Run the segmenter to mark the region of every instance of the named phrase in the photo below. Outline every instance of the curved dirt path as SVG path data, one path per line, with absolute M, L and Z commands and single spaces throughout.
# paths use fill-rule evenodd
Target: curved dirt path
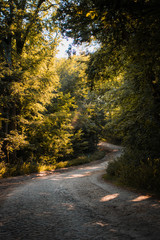
M 160 202 L 145 195 L 138 194 L 118 188 L 102 180 L 102 175 L 105 171 L 108 161 L 121 154 L 120 149 L 113 145 L 102 145 L 113 149 L 113 152 L 109 153 L 103 160 L 77 167 L 75 167 L 62 171 L 58 171 L 54 173 L 45 175 L 45 173 L 23 177 L 4 179 L 0 181 L 1 196 L 0 205 L 0 239 L 3 240 L 86 240 L 128 240 L 132 239 L 147 240 L 160 240 Z

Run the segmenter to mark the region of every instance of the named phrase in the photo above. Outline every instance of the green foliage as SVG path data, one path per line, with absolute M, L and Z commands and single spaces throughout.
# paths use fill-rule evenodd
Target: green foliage
M 73 128 L 71 124 L 72 118 L 72 111 L 70 111 L 70 107 L 73 110 L 76 106 L 73 98 L 71 98 L 69 94 L 62 95 L 64 94 L 60 92 L 56 99 L 53 99 L 52 103 L 48 108 L 42 120 L 34 123 L 30 127 L 30 142 L 34 145 L 35 149 L 36 155 L 40 162 L 45 163 L 55 163 L 56 160 L 72 153 L 72 148 L 71 139 L 73 135 Z
M 76 137 L 75 136 L 73 147 L 74 145 L 74 151 L 77 153 L 86 152 L 90 152 L 95 151 L 102 130 L 103 124 L 103 112 L 101 102 L 96 100 L 97 95 L 91 92 L 88 92 L 88 95 L 84 103 L 79 110 L 78 117 L 76 122 L 74 125 Z M 79 138 L 79 133 L 81 133 L 81 135 Z M 77 137 L 78 138 L 80 139 L 78 141 Z
M 7 157 L 8 162 L 13 161 L 17 161 L 16 158 L 20 156 L 22 149 L 27 147 L 31 149 L 30 144 L 32 144 L 30 141 L 30 134 L 34 125 L 39 125 L 44 119 L 44 113 L 46 110 L 46 106 L 50 103 L 52 98 L 56 96 L 56 90 L 58 89 L 59 83 L 58 77 L 55 71 L 54 58 L 51 59 L 48 53 L 48 57 L 43 59 L 43 61 L 37 65 L 29 69 L 23 70 L 21 73 L 21 77 L 18 82 L 12 81 L 12 84 L 10 86 L 11 93 L 8 97 L 8 99 L 5 103 L 10 105 L 10 100 L 13 104 L 12 108 L 3 105 L 3 107 L 8 108 L 8 116 L 12 120 L 5 120 L 3 124 L 5 130 L 7 130 L 4 136 L 2 149 L 6 148 L 5 152 Z M 1 99 L 3 99 L 7 96 L 3 95 Z M 10 121 L 13 121 L 11 126 Z M 13 126 L 14 130 L 11 130 Z
M 3 160 L 1 163 L 0 161 L 0 177 L 3 176 L 5 176 L 6 170 L 7 166 L 6 168 L 6 164 Z
M 66 60 L 67 59 L 61 59 L 58 61 L 57 62 L 57 69 L 61 85 L 61 91 L 64 93 L 70 93 L 73 98 L 74 96 L 79 107 L 82 104 L 86 97 L 88 92 L 88 88 L 86 84 L 87 82 L 87 76 L 85 70 L 86 72 L 88 57 L 86 56 L 73 56 L 73 57 Z
M 147 159 L 143 156 L 145 156 L 145 152 L 140 152 L 135 150 L 134 152 L 132 151 L 126 151 L 124 155 L 118 159 L 112 162 L 110 162 L 106 171 L 107 173 L 107 179 L 115 180 L 117 183 L 122 184 L 126 186 L 130 186 L 139 189 L 143 189 L 151 191 L 149 192 L 154 192 L 159 193 L 160 185 L 160 177 L 159 173 L 160 165 L 160 159 L 153 159 L 149 158 Z
M 56 168 L 58 168 L 76 166 L 83 164 L 89 163 L 93 161 L 100 160 L 105 156 L 105 152 L 103 151 L 99 151 L 97 150 L 96 152 L 92 153 L 86 155 L 86 154 L 81 155 L 78 157 L 68 161 L 60 162 L 56 164 Z
M 37 163 L 29 162 L 25 162 L 22 164 L 18 163 L 20 164 L 15 164 L 13 165 L 4 163 L 3 161 L 0 165 L 0 177 L 6 178 L 7 177 L 23 175 L 33 173 L 35 173 L 39 171 L 39 167 Z
M 100 138 L 121 142 L 125 145 L 125 153 L 120 159 L 109 164 L 107 172 L 108 176 L 118 179 L 121 183 L 150 190 L 159 191 L 159 176 L 160 162 L 159 158 L 160 140 L 160 54 L 160 16 L 159 12 L 160 6 L 158 0 L 152 1 L 125 1 L 121 0 L 109 1 L 86 1 L 82 0 L 76 1 L 60 1 L 58 12 L 55 0 L 53 5 L 49 0 L 37 1 L 10 1 L 2 0 L 0 7 L 0 21 L 1 25 L 0 36 L 0 126 L 1 130 L 0 139 L 1 175 L 6 176 L 12 175 L 25 174 L 43 169 L 52 169 L 70 166 L 92 160 L 84 155 L 95 151 Z M 67 59 L 55 59 L 57 40 L 57 30 L 56 22 L 64 35 L 74 37 L 76 43 L 95 40 L 99 43 L 99 49 L 94 53 L 87 56 L 71 56 Z M 76 156 L 76 160 L 70 160 Z
M 8 177 L 22 175 L 26 174 L 35 173 L 46 171 L 52 171 L 57 169 L 70 167 L 73 166 L 77 166 L 82 164 L 89 163 L 93 161 L 102 159 L 105 155 L 106 153 L 103 151 L 97 151 L 92 154 L 88 155 L 83 155 L 78 157 L 71 160 L 65 161 L 61 161 L 57 163 L 52 164 L 54 163 L 49 164 L 48 160 L 47 162 L 46 160 L 47 164 L 42 163 L 37 163 L 33 161 L 16 164 L 12 165 L 4 163 L 6 162 L 1 162 L 0 165 L 0 178 L 3 177 L 3 178 Z
M 90 57 L 87 71 L 88 77 L 88 84 L 91 90 L 98 95 L 104 100 L 104 127 L 102 137 L 116 141 L 122 140 L 125 147 L 125 154 L 120 160 L 110 164 L 108 171 L 124 183 L 126 181 L 128 184 L 158 190 L 159 184 L 157 185 L 159 178 L 159 164 L 160 134 L 160 70 L 159 66 L 160 54 L 160 32 L 159 28 L 160 18 L 160 8 L 159 1 L 117 1 L 85 1 L 81 0 L 68 2 L 62 1 L 58 11 L 59 25 L 64 33 L 69 36 L 73 36 L 76 42 L 90 41 L 93 37 L 101 43 L 100 49 Z
M 55 93 L 59 85 L 59 80 L 56 73 L 54 60 L 56 44 L 56 34 L 57 29 L 52 22 L 52 18 L 55 14 L 56 10 L 56 0 L 54 5 L 47 0 L 43 1 L 28 1 L 22 0 L 20 4 L 18 1 L 10 1 L 2 0 L 0 7 L 0 21 L 1 25 L 0 36 L 0 78 L 0 101 L 1 121 L 1 159 L 11 164 L 16 164 L 23 155 L 23 149 L 33 151 L 33 144 L 30 143 L 30 138 L 31 126 L 39 123 L 43 120 L 46 107 L 56 95 Z
M 63 60 L 58 62 L 58 71 L 60 78 L 61 86 L 61 90 L 65 93 L 69 94 L 74 98 L 77 105 L 77 108 L 72 117 L 73 134 L 72 141 L 73 151 L 73 155 L 82 154 L 82 153 L 95 151 L 97 147 L 98 140 L 100 133 L 102 129 L 103 113 L 102 104 L 100 99 L 97 99 L 98 95 L 90 90 L 88 83 L 86 71 L 89 58 L 88 56 L 74 56 L 67 60 Z

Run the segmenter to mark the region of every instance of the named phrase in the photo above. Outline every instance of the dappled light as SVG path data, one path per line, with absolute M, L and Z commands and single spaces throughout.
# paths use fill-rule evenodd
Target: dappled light
M 51 174 L 39 176 L 39 174 L 32 175 L 30 179 L 26 177 L 26 182 L 11 191 L 7 196 L 4 206 L 4 217 L 0 223 L 0 226 L 4 231 L 2 236 L 9 232 L 14 233 L 15 239 L 22 235 L 24 240 L 28 236 L 36 236 L 37 239 L 41 239 L 42 234 L 49 240 L 53 238 L 57 240 L 62 239 L 80 239 L 80 235 L 84 239 L 98 239 L 123 239 L 134 236 L 146 236 L 147 233 L 150 238 L 154 225 L 155 232 L 159 232 L 159 218 L 160 202 L 151 198 L 149 195 L 142 195 L 125 190 L 112 184 L 105 182 L 102 178 L 106 165 L 107 161 L 100 163 L 96 162 L 66 170 L 58 170 Z M 114 159 L 117 154 L 115 151 L 110 154 L 110 159 Z M 20 176 L 19 181 L 23 180 Z M 152 240 L 147 237 L 146 240 Z
M 155 199 L 160 195 L 160 40 L 160 0 L 116 0 L 112 1 L 98 0 L 91 1 L 77 0 L 0 0 L 0 162 L 0 221 L 0 232 L 2 228 L 2 239 L 71 240 L 127 240 L 131 239 L 150 240 L 159 240 L 160 232 L 160 200 Z
M 93 223 L 93 225 L 98 225 L 102 227 L 107 226 L 110 224 L 100 221 L 97 222 Z
M 90 174 L 90 172 L 85 172 L 84 174 L 78 173 L 76 174 L 72 174 L 68 176 L 64 177 L 64 179 L 70 179 L 75 178 L 79 178 L 87 176 L 91 175 Z
M 51 170 L 85 163 L 88 154 L 88 162 L 94 160 L 90 157 L 97 149 L 104 150 L 104 143 L 99 141 L 111 142 L 124 147 L 112 145 L 112 151 L 109 146 L 105 145 L 105 152 L 117 153 L 123 149 L 123 154 L 117 161 L 108 163 L 107 178 L 115 178 L 117 182 L 148 191 L 159 192 L 160 186 L 160 161 L 159 157 L 160 141 L 159 115 L 160 109 L 160 87 L 159 83 L 160 77 L 159 58 L 160 54 L 159 45 L 160 30 L 159 25 L 159 0 L 149 1 L 131 1 L 131 6 L 125 1 L 81 1 L 69 1 L 63 0 L 59 1 L 39 0 L 21 0 L 22 4 L 17 1 L 2 0 L 0 10 L 0 44 L 1 48 L 0 57 L 0 131 L 0 177 L 7 177 L 28 174 L 45 170 Z M 67 178 L 81 178 L 85 175 L 79 173 Z M 64 58 L 57 55 L 59 50 L 63 50 Z M 45 173 L 39 173 L 39 177 L 49 175 Z M 143 201 L 140 197 L 134 202 Z M 78 48 L 83 50 L 76 53 Z
M 57 175 L 56 174 L 51 177 L 51 180 L 56 181 L 58 181 L 64 179 L 64 180 L 67 179 L 81 178 L 89 176 L 93 173 L 99 171 L 103 170 L 106 167 L 107 163 L 108 162 L 104 162 L 96 165 L 85 167 L 78 167 L 78 168 L 74 174 L 72 173 L 64 173 Z
M 85 171 L 84 173 L 80 173 L 70 174 L 65 174 L 53 177 L 52 178 L 51 180 L 56 181 L 62 180 L 62 179 L 66 180 L 67 179 L 82 178 L 90 175 L 92 173 L 89 171 Z
M 159 202 L 151 205 L 153 208 L 160 208 L 160 201 L 157 201 Z
M 142 195 L 137 197 L 134 199 L 130 201 L 134 202 L 140 202 L 151 198 L 151 196 L 148 196 Z
M 100 202 L 106 202 L 114 199 L 118 197 L 120 195 L 117 193 L 113 194 L 110 194 L 105 196 L 100 199 Z

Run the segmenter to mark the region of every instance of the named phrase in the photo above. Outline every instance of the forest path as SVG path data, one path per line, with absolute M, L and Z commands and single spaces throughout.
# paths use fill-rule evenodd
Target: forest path
M 102 145 L 114 150 L 110 153 L 102 160 L 81 166 L 75 167 L 62 171 L 58 171 L 49 175 L 44 173 L 40 174 L 0 180 L 1 199 L 0 202 L 0 239 L 3 240 L 79 240 L 127 240 L 133 239 L 146 240 L 160 240 L 160 201 L 152 198 L 147 195 L 143 195 L 125 190 L 103 181 L 102 176 L 105 172 L 108 162 L 120 154 L 120 148 L 113 145 Z

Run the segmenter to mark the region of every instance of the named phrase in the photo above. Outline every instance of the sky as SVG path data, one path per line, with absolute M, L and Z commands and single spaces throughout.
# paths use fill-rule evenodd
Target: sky
M 57 50 L 58 48 L 58 54 L 57 52 L 56 57 L 61 58 L 67 58 L 67 56 L 68 56 L 66 52 L 69 46 L 69 44 L 72 44 L 73 43 L 73 39 L 69 38 L 71 39 L 66 40 L 68 39 L 65 39 L 61 40 L 61 42 L 58 47 Z
M 67 38 L 69 39 L 62 39 L 60 45 L 59 43 L 58 49 L 57 47 L 58 53 L 57 52 L 56 57 L 61 58 L 66 58 L 68 57 L 67 52 L 66 52 L 70 44 L 73 44 L 73 39 L 71 38 Z M 73 46 L 72 50 L 73 49 L 76 50 L 76 54 L 78 55 L 83 51 L 89 50 L 87 51 L 92 52 L 94 52 L 99 46 L 99 44 L 93 42 L 91 45 L 87 46 L 86 44 L 82 44 L 81 46 Z

